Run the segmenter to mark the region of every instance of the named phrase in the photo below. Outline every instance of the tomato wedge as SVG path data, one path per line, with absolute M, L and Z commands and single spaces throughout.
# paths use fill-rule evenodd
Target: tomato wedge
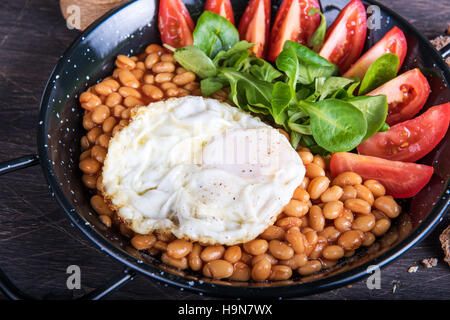
M 240 21 L 238 28 L 241 40 L 245 40 L 251 43 L 257 44 L 251 49 L 258 58 L 265 58 L 270 31 L 271 11 L 271 0 L 250 0 L 249 4 L 246 9 Z
M 450 103 L 446 103 L 438 106 L 434 106 L 421 115 L 413 119 L 395 125 L 385 132 L 379 132 L 358 146 L 357 149 L 360 154 L 374 156 L 390 160 L 414 162 L 422 158 L 436 147 L 444 137 L 448 129 L 450 118 Z
M 234 15 L 232 7 L 230 0 L 207 0 L 204 11 L 210 11 L 220 15 L 228 20 L 233 24 L 235 23 Z
M 385 186 L 387 194 L 397 198 L 407 198 L 415 196 L 429 181 L 434 171 L 432 167 L 426 165 L 396 161 L 392 161 L 374 157 L 342 152 L 333 154 L 331 158 L 330 167 L 332 176 L 334 177 L 343 172 L 350 171 L 357 173 L 364 179 L 373 179 L 377 180 Z
M 357 77 L 362 80 L 365 74 L 372 63 L 380 57 L 386 53 L 392 53 L 396 54 L 399 58 L 400 61 L 399 70 L 404 60 L 407 52 L 407 42 L 403 32 L 398 28 L 398 27 L 394 27 L 368 51 L 360 58 L 356 62 L 342 77 L 350 78 Z
M 417 68 L 404 73 L 367 94 L 372 96 L 381 95 L 386 95 L 389 108 L 386 123 L 393 125 L 413 118 L 422 108 L 426 102 L 430 93 L 430 88 L 427 80 L 418 68 Z
M 310 9 L 313 8 L 321 9 L 317 0 L 284 0 L 281 5 L 277 13 L 271 33 L 270 40 L 271 41 L 268 56 L 268 60 L 275 62 L 278 55 L 282 50 L 285 41 L 289 40 L 296 41 L 304 45 L 307 44 L 317 28 L 320 22 L 320 15 L 316 14 L 312 16 L 308 15 Z
M 325 42 L 319 53 L 323 57 L 332 63 L 338 66 L 341 73 L 343 73 L 348 70 L 353 63 L 360 57 L 364 46 L 367 29 L 367 17 L 365 8 L 360 0 L 352 0 L 340 13 L 335 21 L 327 32 Z
M 184 4 L 181 0 L 161 0 L 159 10 L 159 19 L 158 24 L 161 36 L 162 43 L 167 44 L 175 48 L 179 48 L 193 44 L 193 38 L 192 34 L 195 27 L 194 23 L 187 10 Z

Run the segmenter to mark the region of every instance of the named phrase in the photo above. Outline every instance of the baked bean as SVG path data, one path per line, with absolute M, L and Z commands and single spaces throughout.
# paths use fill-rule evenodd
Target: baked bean
M 299 200 L 292 199 L 284 208 L 283 211 L 287 216 L 296 217 L 301 217 L 307 214 L 309 210 L 309 207 L 307 203 Z
M 302 181 L 299 187 L 304 189 L 306 190 L 309 185 L 310 181 L 310 179 L 309 178 L 305 176 Z
M 239 261 L 241 259 L 242 253 L 241 249 L 240 247 L 235 245 L 227 248 L 224 254 L 224 259 L 229 262 L 231 263 L 235 263 Z
M 374 196 L 372 193 L 366 186 L 362 185 L 355 185 L 354 188 L 356 189 L 357 193 L 357 198 L 364 200 L 372 206 L 374 202 Z
M 401 208 L 393 198 L 389 196 L 379 196 L 374 202 L 374 204 L 375 208 L 381 211 L 386 214 L 389 218 L 394 218 L 398 217 L 401 212 Z
M 145 71 L 139 69 L 135 69 L 130 72 L 135 76 L 137 80 L 141 80 L 143 77 L 145 73 Z
M 299 187 L 294 191 L 293 198 L 297 200 L 306 202 L 306 201 L 310 200 L 310 197 L 307 191 L 304 189 L 300 187 Z
M 130 58 L 124 55 L 119 55 L 116 60 L 116 64 L 118 68 L 131 70 L 135 68 L 136 67 L 136 63 Z
M 121 87 L 118 92 L 119 92 L 120 95 L 125 98 L 130 96 L 134 97 L 138 99 L 141 99 L 142 97 L 141 93 L 136 89 L 129 87 Z
M 293 254 L 295 255 L 291 258 L 287 260 L 280 260 L 279 262 L 280 264 L 289 266 L 292 269 L 296 269 L 299 267 L 303 266 L 307 263 L 308 259 L 307 255 L 303 253 L 301 254 Z
M 311 231 L 308 231 L 303 233 L 305 236 L 306 240 L 306 244 L 305 248 L 309 246 L 314 246 L 318 241 L 318 235 L 316 231 L 311 229 Z
M 121 103 L 122 101 L 122 96 L 117 92 L 113 92 L 106 97 L 105 104 L 106 105 L 109 107 L 113 107 Z
M 362 243 L 363 233 L 357 230 L 348 230 L 350 231 L 345 231 L 338 239 L 338 245 L 345 249 L 346 250 L 354 250 L 360 247 L 361 243 Z
M 95 123 L 92 121 L 91 117 L 91 113 L 86 113 L 83 117 L 83 128 L 88 131 L 95 127 Z
M 251 276 L 254 281 L 264 281 L 268 279 L 270 275 L 272 266 L 271 263 L 266 260 L 263 259 L 257 263 L 253 266 L 251 272 Z
M 165 91 L 167 92 L 170 89 L 178 89 L 177 85 L 172 82 L 166 82 L 161 84 L 160 83 L 160 88 Z
M 336 241 L 340 235 L 341 233 L 338 229 L 333 226 L 329 226 L 325 228 L 324 229 L 324 230 L 319 233 L 319 235 L 327 239 L 327 241 L 332 243 Z M 349 223 L 349 227 L 348 225 L 347 230 L 350 229 L 351 223 L 350 221 Z
M 292 275 L 292 270 L 289 266 L 283 265 L 273 265 L 271 269 L 271 273 L 269 277 L 269 280 L 279 281 L 281 280 L 285 280 L 289 279 Z
M 174 73 L 164 72 L 156 75 L 154 80 L 155 80 L 156 83 L 162 83 L 171 81 L 174 77 Z
M 90 158 L 86 158 L 79 163 L 79 167 L 85 174 L 92 175 L 98 172 L 101 166 L 101 164 L 97 161 L 94 159 Z
M 108 228 L 110 228 L 112 225 L 112 221 L 110 217 L 106 215 L 100 215 L 99 218 L 102 223 Z
M 161 259 L 165 264 L 181 269 L 185 269 L 188 267 L 188 263 L 186 258 L 184 257 L 180 259 L 177 259 L 173 258 L 170 256 L 165 252 L 161 255 Z
M 276 225 L 284 229 L 285 230 L 287 230 L 292 227 L 297 226 L 295 227 L 300 227 L 302 224 L 302 220 L 296 217 L 284 217 L 286 218 L 282 218 L 276 221 Z
M 266 252 L 269 246 L 267 241 L 263 239 L 257 239 L 244 243 L 243 247 L 246 252 L 253 255 L 258 255 L 262 254 Z
M 125 98 L 123 103 L 126 107 L 131 108 L 139 106 L 143 106 L 144 104 L 141 100 L 132 96 L 129 96 Z
M 343 211 L 343 207 L 344 207 L 343 203 L 340 201 L 330 201 L 325 204 L 323 208 L 323 214 L 326 219 L 334 219 L 340 216 Z
M 115 106 L 114 106 L 113 110 L 113 114 L 116 118 L 120 118 L 123 111 L 127 109 L 122 105 L 117 105 Z
M 350 210 L 349 212 L 344 210 L 344 211 L 341 216 L 335 219 L 334 221 L 334 225 L 336 228 L 338 230 L 342 232 L 346 231 L 351 229 L 351 226 L 354 219 L 353 218 L 353 214 Z
M 384 186 L 382 184 L 375 180 L 367 180 L 365 181 L 364 182 L 364 186 L 365 186 L 371 191 L 375 198 L 376 197 L 385 196 L 386 190 Z
M 352 211 L 352 212 L 364 214 L 370 214 L 371 210 L 371 205 L 367 202 L 361 199 L 349 199 L 344 202 L 346 208 Z
M 200 255 L 201 259 L 206 262 L 210 262 L 209 261 L 221 259 L 224 254 L 225 250 L 224 246 L 220 245 L 216 245 L 214 246 L 209 246 L 203 249 Z
M 108 106 L 104 105 L 100 105 L 92 111 L 91 117 L 92 121 L 96 123 L 97 124 L 102 124 L 110 115 L 110 110 Z
M 104 81 L 99 83 L 94 87 L 97 94 L 106 96 L 113 92 L 113 88 L 110 86 L 108 86 Z
M 161 55 L 164 51 L 163 47 L 159 46 L 161 45 L 154 44 L 150 44 L 152 45 L 147 46 L 145 50 L 146 55 L 147 54 L 156 53 L 159 55 Z
M 326 164 L 324 159 L 323 157 L 319 155 L 315 155 L 312 162 L 313 163 L 317 165 L 323 169 L 327 168 L 326 167 Z
M 96 182 L 96 189 L 101 192 L 103 192 L 103 180 L 102 175 L 99 175 Z
M 177 67 L 176 70 L 176 74 L 181 74 L 187 72 L 187 70 L 182 67 Z
M 285 243 L 278 240 L 271 240 L 269 243 L 269 250 L 272 255 L 276 258 L 278 259 L 285 260 L 290 259 L 294 254 L 294 250 Z
M 129 228 L 125 223 L 121 223 L 119 226 L 119 230 L 122 235 L 128 238 L 132 238 L 134 235 L 134 231 Z
M 315 230 L 317 231 L 321 231 L 324 229 L 325 223 L 325 218 L 323 214 L 322 209 L 318 206 L 317 205 L 313 205 L 310 210 L 309 215 L 309 226 Z
M 379 237 L 387 232 L 391 226 L 391 221 L 388 219 L 380 219 L 375 222 L 375 225 L 371 231 L 374 235 Z
M 269 226 L 263 233 L 258 236 L 261 238 L 269 241 L 274 239 L 279 240 L 283 240 L 285 236 L 285 232 L 283 228 L 276 226 Z
M 152 74 L 145 74 L 143 78 L 144 83 L 147 84 L 154 84 L 154 75 Z
M 145 95 L 153 99 L 154 100 L 159 100 L 163 98 L 164 96 L 164 94 L 162 90 L 155 86 L 150 84 L 147 84 L 143 86 L 142 89 Z
M 290 137 L 288 133 L 284 130 L 279 128 L 278 130 L 279 132 L 280 133 L 285 136 L 288 141 L 290 141 Z M 217 98 L 222 98 L 226 99 L 226 94 L 224 97 L 223 95 L 219 93 L 219 90 L 218 92 L 214 93 L 220 96 Z
M 310 198 L 315 200 L 320 198 L 321 195 L 328 189 L 330 182 L 329 178 L 325 177 L 317 177 L 313 179 L 312 179 L 307 188 L 307 190 L 310 196 Z
M 189 71 L 184 73 L 178 74 L 172 79 L 175 84 L 179 86 L 183 86 L 195 81 L 196 77 L 194 73 Z
M 139 61 L 136 63 L 136 69 L 137 69 L 141 70 L 146 71 L 146 67 L 144 62 L 143 61 L 144 59 L 145 61 L 145 56 L 143 60 L 142 58 L 142 61 Z
M 369 215 L 361 215 L 357 217 L 354 221 L 352 225 L 352 229 L 359 230 L 365 232 L 367 232 L 371 230 L 375 225 L 375 218 L 376 217 L 371 214 L 367 214 Z
M 343 203 L 344 202 L 349 199 L 356 199 L 357 195 L 357 193 L 356 189 L 352 186 L 344 186 L 343 189 L 343 194 L 340 199 Z
M 345 250 L 344 257 L 349 258 L 353 256 L 354 256 L 355 252 L 355 250 Z
M 111 132 L 114 127 L 115 126 L 117 122 L 115 117 L 111 116 L 110 115 L 103 123 L 102 128 L 103 132 Z
M 142 235 L 136 234 L 131 240 L 131 245 L 138 250 L 146 250 L 152 247 L 156 241 L 156 237 L 153 235 Z
M 329 245 L 324 248 L 322 252 L 322 256 L 326 259 L 332 260 L 336 260 L 341 259 L 344 255 L 344 249 L 341 247 L 337 245 Z
M 177 88 L 171 88 L 166 91 L 166 95 L 169 97 L 177 97 L 179 94 L 179 89 Z
M 338 176 L 333 179 L 333 185 L 337 185 L 342 187 L 350 185 L 362 184 L 362 180 L 361 176 L 356 173 L 352 172 L 345 172 L 338 175 Z
M 80 161 L 81 161 L 91 156 L 91 149 L 89 149 L 81 153 L 80 157 Z
M 122 111 L 121 116 L 122 120 L 120 120 L 119 124 L 121 127 L 125 127 L 126 125 L 125 123 L 124 125 L 122 121 L 130 119 L 131 115 L 131 108 L 127 108 L 129 109 L 126 109 Z
M 194 91 L 192 90 L 198 89 L 200 88 L 200 84 L 196 82 L 192 82 L 190 83 L 189 83 L 183 86 L 183 88 L 189 91 Z
M 89 131 L 86 136 L 89 142 L 89 143 L 94 144 L 98 136 L 102 134 L 102 129 L 98 127 L 95 127 Z
M 383 219 L 389 219 L 387 215 L 380 211 L 375 209 L 376 210 L 372 210 L 372 214 L 375 216 L 376 220 Z
M 320 200 L 323 202 L 328 202 L 337 201 L 341 198 L 344 193 L 343 189 L 341 187 L 337 186 L 332 186 L 332 187 L 328 189 L 321 195 Z
M 152 68 L 156 63 L 160 61 L 160 57 L 158 53 L 152 53 L 148 55 L 145 60 L 144 63 L 147 69 L 152 69 Z
M 317 259 L 321 257 L 323 249 L 324 249 L 327 244 L 327 239 L 323 237 L 319 236 L 317 242 L 313 248 L 309 253 L 308 255 L 310 259 Z
M 253 256 L 249 254 L 244 251 L 242 251 L 242 255 L 240 261 L 246 264 L 250 265 L 253 258 Z
M 314 158 L 313 154 L 311 152 L 307 151 L 298 151 L 298 153 L 304 165 L 306 166 L 311 163 L 313 162 Z
M 152 71 L 155 73 L 167 73 L 165 72 L 171 73 L 175 71 L 175 65 L 171 62 L 156 62 L 152 67 Z
M 270 254 L 265 253 L 260 255 L 254 256 L 251 260 L 251 265 L 253 266 L 261 260 L 265 259 L 266 260 L 270 262 L 273 265 L 278 263 L 278 260 Z
M 98 136 L 95 142 L 96 145 L 99 145 L 105 148 L 108 148 L 110 139 L 110 136 L 107 134 L 102 134 Z
M 84 185 L 90 189 L 94 189 L 96 188 L 96 184 L 97 178 L 98 177 L 89 175 L 84 174 L 82 177 L 82 181 Z
M 203 263 L 200 257 L 200 254 L 202 250 L 202 246 L 200 244 L 196 243 L 194 243 L 191 251 L 188 256 L 188 263 L 190 268 L 195 271 L 199 271 L 202 267 Z
M 104 201 L 103 197 L 102 197 L 98 195 L 94 195 L 90 200 L 90 203 L 93 208 L 98 214 L 103 215 L 112 216 L 113 214 L 113 212 Z
M 173 54 L 162 54 L 161 57 L 161 61 L 166 62 L 175 62 L 175 60 L 173 56 Z
M 242 262 L 237 262 L 233 265 L 234 271 L 233 269 L 233 273 L 229 278 L 229 280 L 236 281 L 247 281 L 250 279 L 251 273 L 250 267 L 246 264 Z
M 176 259 L 180 259 L 187 256 L 192 250 L 193 246 L 194 245 L 190 242 L 182 239 L 176 239 L 168 244 L 167 249 L 167 254 L 171 257 Z
M 119 74 L 119 79 L 121 83 L 125 86 L 135 88 L 139 88 L 140 84 L 138 80 L 133 73 L 132 73 L 128 70 L 121 70 Z
M 312 274 L 317 272 L 321 270 L 322 266 L 319 260 L 309 260 L 305 265 L 298 268 L 297 271 L 299 274 L 304 276 Z
M 81 94 L 79 100 L 81 104 L 82 108 L 83 108 L 89 111 L 93 110 L 96 107 L 100 105 L 102 101 L 101 100 L 98 96 L 92 93 L 86 91 Z
M 376 239 L 375 235 L 371 232 L 365 232 L 364 234 L 364 238 L 362 244 L 364 246 L 368 246 L 372 245 L 375 241 Z
M 291 227 L 286 233 L 286 239 L 293 249 L 295 253 L 304 253 L 305 251 L 305 239 L 306 239 L 305 235 L 301 233 L 299 228 L 297 227 Z
M 176 239 L 176 237 L 171 233 L 167 231 L 161 231 L 159 230 L 155 232 L 156 236 L 157 236 L 158 240 L 166 242 L 170 242 Z
M 106 157 L 107 151 L 106 149 L 100 146 L 94 146 L 91 150 L 91 157 L 96 160 L 100 163 L 103 163 Z
M 310 163 L 306 165 L 306 176 L 311 179 L 313 179 L 317 177 L 321 177 L 325 176 L 325 172 L 323 168 L 314 163 Z

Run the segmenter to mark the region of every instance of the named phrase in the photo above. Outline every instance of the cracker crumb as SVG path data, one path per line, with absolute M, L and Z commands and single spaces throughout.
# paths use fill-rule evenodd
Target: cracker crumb
M 429 269 L 430 268 L 435 267 L 438 263 L 438 262 L 437 258 L 427 258 L 422 260 L 422 264 L 427 268 Z
M 408 269 L 408 273 L 416 273 L 418 271 L 419 267 L 417 266 L 412 266 Z

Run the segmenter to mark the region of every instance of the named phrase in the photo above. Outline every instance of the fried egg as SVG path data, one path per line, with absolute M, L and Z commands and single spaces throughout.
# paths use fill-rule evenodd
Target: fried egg
M 177 237 L 206 243 L 232 245 L 252 240 L 275 222 L 277 216 L 292 197 L 294 191 L 304 179 L 305 169 L 299 156 L 284 135 L 258 118 L 225 103 L 200 97 L 185 97 L 153 103 L 134 111 L 131 122 L 111 139 L 102 174 L 104 195 L 131 229 L 140 234 L 147 234 L 157 230 L 171 232 Z

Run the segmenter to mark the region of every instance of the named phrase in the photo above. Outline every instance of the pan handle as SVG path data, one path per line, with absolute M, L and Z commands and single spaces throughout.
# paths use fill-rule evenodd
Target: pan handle
M 134 279 L 136 275 L 135 272 L 127 268 L 119 275 L 109 281 L 103 286 L 94 290 L 78 299 L 89 300 L 97 300 L 102 298 L 113 291 L 117 289 L 126 283 Z M 2 162 L 0 162 L 0 176 L 21 169 L 33 166 L 39 164 L 39 158 L 37 154 L 33 154 Z M 37 298 L 28 295 L 19 289 L 0 268 L 0 292 L 10 299 L 15 300 L 33 300 Z
M 439 50 L 439 54 L 440 53 L 444 60 L 448 58 L 449 56 L 450 58 L 450 43 L 446 45 L 446 46 Z

